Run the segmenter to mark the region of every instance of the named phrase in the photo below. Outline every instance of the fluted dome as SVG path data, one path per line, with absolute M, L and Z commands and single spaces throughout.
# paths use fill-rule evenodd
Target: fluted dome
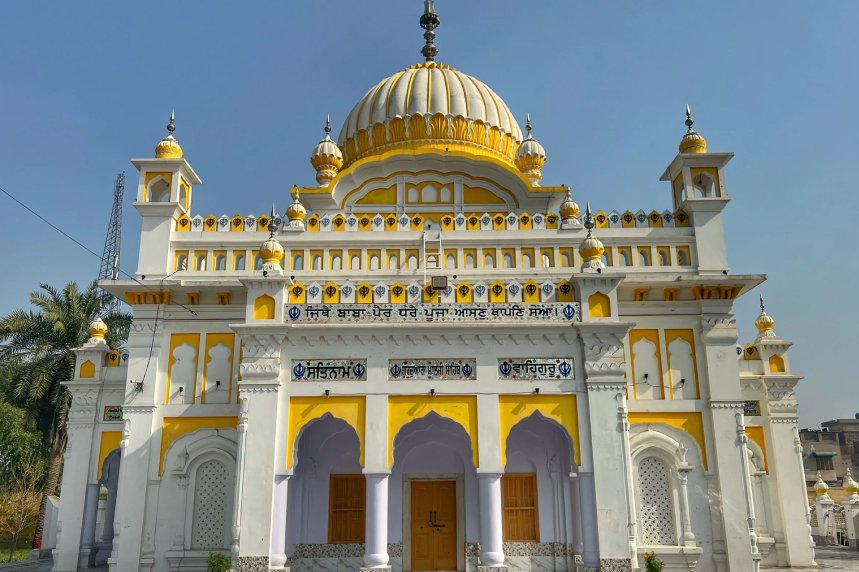
M 578 204 L 573 200 L 570 189 L 568 189 L 564 202 L 560 205 L 559 212 L 560 216 L 564 219 L 576 218 L 580 211 Z
M 326 118 L 325 133 L 324 138 L 317 143 L 311 154 L 310 161 L 312 165 L 317 172 L 316 178 L 318 183 L 323 186 L 327 185 L 337 174 L 343 165 L 343 156 L 339 147 L 330 137 L 331 128 L 330 123 L 330 118 Z
M 338 138 L 347 165 L 376 151 L 382 151 L 418 141 L 424 143 L 442 142 L 457 143 L 489 150 L 513 163 L 518 144 L 523 139 L 521 130 L 504 101 L 482 82 L 453 68 L 433 62 L 426 62 L 409 67 L 383 80 L 366 92 L 347 117 Z
M 264 242 L 261 246 L 259 252 L 262 259 L 265 264 L 279 264 L 284 257 L 284 251 L 283 247 L 278 240 L 273 237 L 271 237 Z
M 106 324 L 101 317 L 96 317 L 90 324 L 88 328 L 88 332 L 92 338 L 103 339 L 108 332 L 108 328 Z
M 547 159 L 545 150 L 541 144 L 532 136 L 532 125 L 529 115 L 526 122 L 526 127 L 527 135 L 518 148 L 516 156 L 516 166 L 530 179 L 533 184 L 537 185 L 542 178 L 541 170 Z
M 183 157 L 183 151 L 178 141 L 173 134 L 175 130 L 174 118 L 174 114 L 172 111 L 171 113 L 169 122 L 167 126 L 168 134 L 156 145 L 155 152 L 155 157 L 160 159 L 163 158 L 167 158 L 171 159 Z

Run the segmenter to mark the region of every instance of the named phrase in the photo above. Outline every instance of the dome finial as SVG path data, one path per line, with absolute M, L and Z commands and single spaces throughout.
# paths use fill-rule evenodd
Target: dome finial
M 338 173 L 343 166 L 343 157 L 341 149 L 338 146 L 330 137 L 331 127 L 330 114 L 326 114 L 326 120 L 324 130 L 325 135 L 314 148 L 311 154 L 310 161 L 317 173 L 316 179 L 320 186 L 327 186 L 330 181 L 336 177 Z
M 438 50 L 433 41 L 436 35 L 434 31 L 440 24 L 440 19 L 434 10 L 434 0 L 424 0 L 424 13 L 420 19 L 420 26 L 425 30 L 424 37 L 426 42 L 421 52 L 424 56 L 427 62 L 433 62 L 438 52 Z
M 517 150 L 515 162 L 520 171 L 529 179 L 534 186 L 538 186 L 542 178 L 542 169 L 547 159 L 546 151 L 538 141 L 532 136 L 532 125 L 530 114 L 526 114 L 526 136 Z
M 530 113 L 526 113 L 526 127 L 527 137 L 525 138 L 531 138 L 532 124 L 530 116 Z
M 155 149 L 155 157 L 160 159 L 165 158 L 173 159 L 183 157 L 183 151 L 178 141 L 173 134 L 175 131 L 175 110 L 171 110 L 171 112 L 167 126 L 168 133 L 158 144 Z
M 681 153 L 707 153 L 707 143 L 705 138 L 696 132 L 693 128 L 694 121 L 692 118 L 692 110 L 688 103 L 686 105 L 686 117 L 685 124 L 687 127 L 687 131 L 682 138 L 678 148 Z
M 605 251 L 605 247 L 601 241 L 593 236 L 593 229 L 596 225 L 591 210 L 589 200 L 586 204 L 586 213 L 584 225 L 587 230 L 587 235 L 585 239 L 581 244 L 579 248 L 579 253 L 582 259 L 582 263 L 581 267 L 583 271 L 592 270 L 599 272 L 605 267 L 602 257 Z
M 326 113 L 326 121 L 324 129 L 326 136 L 330 136 L 330 134 L 332 130 L 331 128 L 330 113 Z
M 276 205 L 273 201 L 272 205 L 268 227 L 270 235 L 270 239 L 273 239 L 278 229 L 278 224 L 276 219 L 277 215 Z
M 588 200 L 586 203 L 586 214 L 585 219 L 583 224 L 587 230 L 587 237 L 592 237 L 592 230 L 595 226 L 594 218 L 592 214 L 589 202 Z
M 775 321 L 765 310 L 765 304 L 762 294 L 760 297 L 760 313 L 755 321 L 755 325 L 759 333 L 758 334 L 757 339 L 766 338 L 774 338 L 776 335 L 773 330 Z

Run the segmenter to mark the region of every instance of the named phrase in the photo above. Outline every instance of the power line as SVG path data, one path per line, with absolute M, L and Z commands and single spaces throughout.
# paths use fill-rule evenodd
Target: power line
M 104 262 L 104 258 L 46 218 L 24 203 L 12 194 L 0 186 L 0 192 L 1 192 L 27 211 L 87 252 Z M 156 290 L 142 282 L 134 276 L 123 270 L 117 266 L 115 270 L 117 274 L 121 274 L 133 281 L 143 288 L 150 291 L 156 292 Z M 173 302 L 178 306 L 186 310 L 195 316 L 198 314 L 188 307 L 182 304 Z M 159 295 L 159 306 L 161 297 Z

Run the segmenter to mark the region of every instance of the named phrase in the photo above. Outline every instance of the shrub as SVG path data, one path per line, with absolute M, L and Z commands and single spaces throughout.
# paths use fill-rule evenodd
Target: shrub
M 664 564 L 656 558 L 655 552 L 647 552 L 643 554 L 646 566 L 646 572 L 662 572 Z
M 231 565 L 231 560 L 222 554 L 218 553 L 210 553 L 206 562 L 208 572 L 229 572 Z

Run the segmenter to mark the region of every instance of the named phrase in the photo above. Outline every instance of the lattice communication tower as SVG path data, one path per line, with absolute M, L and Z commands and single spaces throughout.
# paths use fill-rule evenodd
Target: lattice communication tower
M 125 173 L 121 172 L 116 177 L 114 186 L 113 203 L 105 240 L 103 253 L 98 277 L 99 281 L 104 280 L 117 280 L 120 266 L 121 227 L 122 206 L 125 182 Z M 119 300 L 109 293 L 104 292 L 103 309 L 108 313 L 119 311 Z

